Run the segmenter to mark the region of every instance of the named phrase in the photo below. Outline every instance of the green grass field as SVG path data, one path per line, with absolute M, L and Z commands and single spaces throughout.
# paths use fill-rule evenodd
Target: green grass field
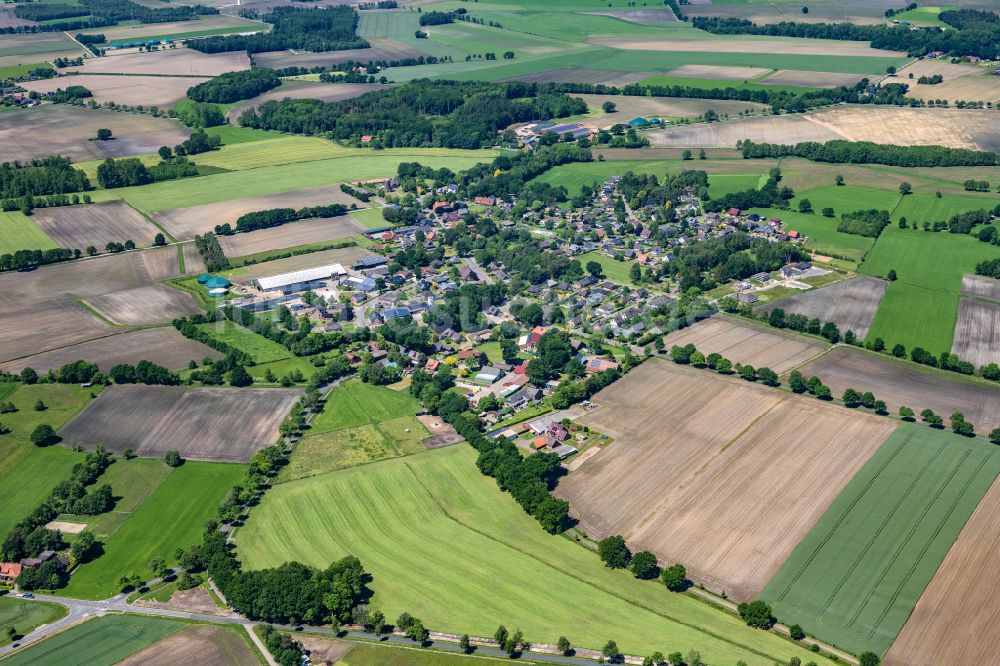
M 899 342 L 910 349 L 919 345 L 936 355 L 942 351 L 950 350 L 957 313 L 962 274 L 974 272 L 977 262 L 1000 257 L 1000 250 L 970 236 L 899 228 L 895 225 L 889 225 L 874 244 L 861 268 L 862 273 L 884 277 L 890 269 L 896 271 L 898 280 L 890 283 L 869 333 L 870 338 L 880 337 L 890 346 Z
M 31 71 L 37 69 L 53 69 L 52 65 L 46 62 L 38 62 L 40 63 L 14 65 L 4 66 L 0 66 L 0 79 L 17 78 L 27 75 Z
M 217 508 L 231 488 L 240 479 L 244 469 L 241 465 L 187 461 L 171 473 L 104 543 L 104 555 L 78 569 L 63 593 L 68 596 L 93 599 L 106 598 L 118 592 L 117 581 L 120 576 L 136 573 L 149 578 L 148 563 L 152 558 L 161 557 L 171 565 L 175 563 L 174 552 L 178 547 L 185 548 L 200 541 L 203 526 L 207 520 L 215 517 Z
M 56 247 L 55 243 L 36 225 L 29 218 L 19 211 L 0 212 L 0 254 L 6 254 L 25 249 L 48 249 Z
M 319 567 L 349 553 L 356 555 L 373 576 L 374 604 L 391 619 L 406 610 L 434 629 L 491 636 L 498 624 L 521 628 L 528 640 L 554 642 L 563 634 L 576 645 L 600 648 L 612 637 L 623 651 L 636 654 L 697 649 L 708 663 L 731 664 L 742 658 L 751 666 L 770 666 L 793 655 L 822 664 L 831 663 L 776 635 L 747 628 L 741 621 L 687 595 L 671 594 L 657 583 L 638 581 L 626 572 L 606 570 L 593 552 L 565 538 L 549 535 L 490 479 L 475 471 L 476 452 L 463 444 L 274 486 L 237 535 L 238 554 L 248 567 L 276 566 L 292 557 Z
M 374 423 L 314 434 L 308 434 L 297 444 L 288 464 L 280 472 L 278 482 L 290 481 L 305 478 L 367 463 L 419 453 L 428 450 L 420 442 L 431 435 L 415 416 L 403 416 Z
M 381 209 L 372 207 L 350 212 L 350 217 L 358 222 L 367 229 L 374 229 L 392 225 L 385 220 Z
M 0 435 L 0 449 L 4 454 L 0 459 L 0 533 L 6 534 L 15 524 L 34 510 L 49 494 L 56 485 L 67 478 L 73 465 L 81 460 L 81 455 L 59 445 L 38 448 L 30 442 L 30 434 L 37 425 L 47 423 L 57 429 L 63 425 L 89 402 L 90 389 L 80 389 L 76 386 L 57 384 L 38 384 L 34 385 L 18 385 L 16 390 L 2 400 L 12 402 L 17 408 L 17 412 L 0 415 L 0 423 L 11 430 L 10 434 Z M 45 411 L 34 411 L 33 407 L 40 398 L 48 407 Z M 10 385 L 4 384 L 3 391 Z
M 497 152 L 415 148 L 379 151 L 357 151 L 329 159 L 257 168 L 119 189 L 114 192 L 141 211 L 151 212 L 285 192 L 340 182 L 394 175 L 400 162 L 417 161 L 433 168 L 447 167 L 455 171 L 466 169 L 478 163 L 491 160 Z M 267 144 L 281 143 L 277 140 L 258 143 L 262 151 Z
M 709 177 L 709 195 L 713 198 L 718 198 L 730 193 L 741 192 L 757 188 L 758 182 L 760 178 L 760 174 L 714 174 Z
M 468 656 L 425 649 L 413 646 L 383 643 L 359 643 L 353 645 L 348 652 L 336 662 L 338 666 L 466 666 L 489 663 L 489 658 Z M 533 663 L 530 657 L 525 657 L 527 663 Z
M 99 539 L 105 539 L 115 532 L 125 521 L 163 482 L 172 470 L 160 460 L 134 458 L 130 461 L 119 456 L 114 463 L 107 469 L 97 482 L 100 485 L 106 483 L 110 484 L 116 501 L 113 511 L 95 516 L 76 516 L 69 514 L 60 515 L 59 520 L 88 523 L 87 529 L 94 533 Z
M 783 228 L 787 231 L 795 230 L 809 237 L 805 245 L 807 249 L 813 250 L 821 254 L 834 254 L 838 256 L 849 257 L 859 263 L 874 243 L 876 239 L 837 231 L 838 218 L 826 218 L 818 213 L 809 214 L 773 209 L 751 209 L 751 212 L 768 217 L 779 217 L 783 222 Z
M 721 89 L 732 88 L 755 91 L 769 91 L 773 92 L 784 91 L 795 93 L 802 93 L 817 90 L 816 88 L 771 84 L 757 83 L 752 81 L 709 79 L 669 76 L 668 74 L 648 78 L 640 81 L 640 85 L 649 86 L 679 86 L 709 89 Z
M 260 364 L 292 358 L 291 352 L 285 347 L 231 321 L 226 320 L 221 323 L 200 324 L 198 328 L 214 339 L 231 345 L 249 354 L 256 363 Z
M 939 15 L 942 11 L 958 9 L 953 6 L 930 6 L 928 7 L 922 7 L 897 13 L 892 18 L 893 20 L 906 21 L 923 26 L 932 26 L 951 30 L 951 26 L 943 22 L 939 19 Z
M 893 219 L 897 221 L 902 217 L 906 218 L 909 224 L 921 224 L 927 222 L 932 224 L 939 221 L 947 221 L 953 216 L 963 212 L 986 209 L 992 209 L 1000 203 L 1000 198 L 986 194 L 978 195 L 971 194 L 967 195 L 944 195 L 939 198 L 933 195 L 923 195 L 915 194 L 904 197 L 894 211 Z
M 219 136 L 224 145 L 229 145 L 267 140 L 284 138 L 288 136 L 278 132 L 274 132 L 249 128 L 245 128 L 227 124 L 208 128 L 204 131 L 210 136 Z
M 633 262 L 618 261 L 602 252 L 594 251 L 579 256 L 578 258 L 582 266 L 586 266 L 589 261 L 595 261 L 601 265 L 605 276 L 611 281 L 622 284 L 631 284 L 629 273 Z
M 673 165 L 669 160 L 628 160 L 626 161 L 609 161 L 565 164 L 549 170 L 537 177 L 530 182 L 543 182 L 556 186 L 563 185 L 571 196 L 579 194 L 581 186 L 601 185 L 613 176 L 622 174 L 630 171 L 639 174 L 652 174 L 662 178 Z M 595 155 L 600 152 L 600 148 L 593 148 Z
M 832 185 L 799 192 L 791 202 L 793 209 L 797 210 L 798 202 L 802 199 L 808 199 L 812 205 L 813 210 L 818 214 L 826 207 L 834 208 L 836 220 L 843 214 L 861 210 L 875 209 L 893 211 L 901 197 L 897 191 L 879 189 L 850 185 L 839 186 Z
M 355 379 L 350 380 L 339 386 L 331 392 L 322 411 L 311 422 L 311 433 L 320 433 L 374 423 L 404 416 L 413 416 L 420 408 L 419 402 L 405 391 L 395 391 L 386 387 L 367 384 Z
M 792 554 L 760 596 L 774 605 L 775 613 L 785 623 L 798 623 L 808 632 L 857 654 L 867 649 L 880 654 L 889 647 L 978 502 L 1000 472 L 1000 452 L 995 446 L 915 424 L 902 424 L 851 481 Z
M 176 632 L 191 625 L 182 621 L 158 617 L 134 615 L 108 615 L 90 620 L 18 652 L 4 661 L 5 666 L 63 666 L 67 664 L 86 664 L 90 666 L 110 666 Z
M 0 647 L 10 643 L 8 632 L 13 627 L 19 636 L 24 636 L 40 625 L 47 624 L 66 616 L 68 611 L 65 607 L 55 604 L 28 601 L 8 596 L 0 596 Z

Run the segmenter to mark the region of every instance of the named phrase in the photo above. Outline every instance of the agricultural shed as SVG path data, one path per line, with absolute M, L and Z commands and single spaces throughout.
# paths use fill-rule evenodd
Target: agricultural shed
M 319 287 L 321 282 L 335 276 L 344 275 L 346 272 L 342 265 L 338 263 L 265 277 L 258 278 L 254 281 L 259 289 L 264 291 L 279 290 L 286 293 L 306 290 L 315 287 Z

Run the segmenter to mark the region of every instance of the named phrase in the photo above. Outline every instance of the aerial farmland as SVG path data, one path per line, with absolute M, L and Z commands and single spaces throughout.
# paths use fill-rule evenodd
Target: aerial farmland
M 30 0 L 0 7 L 0 664 L 374 664 L 467 666 L 483 659 L 658 666 L 859 666 L 994 663 L 1000 626 L 994 609 L 1000 446 L 1000 17 L 995 2 L 959 0 L 937 7 L 899 0 L 784 2 L 584 0 L 404 0 L 224 2 L 220 0 Z

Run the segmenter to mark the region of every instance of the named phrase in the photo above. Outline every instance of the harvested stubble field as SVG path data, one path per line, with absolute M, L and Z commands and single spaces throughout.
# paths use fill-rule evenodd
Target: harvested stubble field
M 291 558 L 320 568 L 349 553 L 359 557 L 373 577 L 372 585 L 381 610 L 390 618 L 406 610 L 436 630 L 490 636 L 498 624 L 523 627 L 528 641 L 553 643 L 563 634 L 577 646 L 600 648 L 612 634 L 623 652 L 646 655 L 654 650 L 697 649 L 708 663 L 731 664 L 741 659 L 751 666 L 770 666 L 793 655 L 827 666 L 832 663 L 771 633 L 749 629 L 737 619 L 689 596 L 668 593 L 662 586 L 636 580 L 630 573 L 605 569 L 593 551 L 548 534 L 490 479 L 475 472 L 476 451 L 461 444 L 273 486 L 235 537 L 238 556 L 247 568 L 277 566 Z
M 270 250 L 276 250 L 343 238 L 364 232 L 365 228 L 349 216 L 333 218 L 320 218 L 297 222 L 269 229 L 223 237 L 220 243 L 226 255 L 231 258 L 249 255 Z
M 83 249 L 90 245 L 102 249 L 110 242 L 123 243 L 127 240 L 133 240 L 139 248 L 151 245 L 158 230 L 139 214 L 122 201 L 109 201 L 100 203 L 39 209 L 34 212 L 32 220 L 60 247 Z
M 990 363 L 1000 363 L 1000 303 L 986 302 L 974 299 L 964 298 L 960 301 L 951 351 L 962 359 L 973 363 L 977 368 Z
M 324 67 L 349 61 L 366 62 L 373 60 L 397 60 L 424 55 L 419 49 L 388 39 L 368 40 L 373 44 L 372 48 L 343 50 L 322 53 L 283 51 L 275 51 L 255 54 L 254 60 L 257 66 L 277 69 L 294 66 L 309 68 L 320 66 Z
M 250 69 L 249 59 L 245 52 L 206 54 L 187 48 L 176 48 L 156 51 L 124 54 L 86 60 L 82 66 L 68 68 L 64 71 L 86 74 L 117 74 L 140 75 L 138 74 L 212 77 L 228 72 Z
M 159 324 L 198 312 L 199 308 L 193 296 L 189 293 L 158 284 L 123 290 L 88 298 L 83 302 L 108 320 L 119 326 L 139 326 Z
M 683 346 L 692 342 L 703 354 L 719 353 L 733 362 L 752 365 L 756 368 L 767 366 L 779 374 L 787 372 L 817 355 L 829 347 L 825 342 L 724 316 L 714 316 L 671 334 L 664 339 L 668 351 L 674 345 Z
M 888 284 L 883 280 L 868 276 L 858 277 L 776 301 L 755 310 L 759 312 L 769 312 L 776 308 L 782 308 L 786 314 L 799 314 L 818 319 L 822 322 L 834 322 L 842 334 L 852 330 L 860 339 L 866 338 Z
M 997 569 L 1000 550 L 1000 479 L 996 479 L 977 507 L 920 598 L 913 612 L 885 657 L 885 666 L 923 666 L 927 664 L 993 664 L 1000 651 L 1000 633 L 996 630 L 1000 614 L 1000 578 L 993 574 Z
M 617 49 L 644 51 L 730 53 L 736 54 L 753 53 L 782 54 L 804 56 L 835 56 L 877 59 L 872 62 L 871 73 L 877 72 L 881 59 L 901 60 L 906 55 L 900 52 L 871 48 L 868 42 L 823 40 L 818 39 L 739 36 L 722 40 L 714 36 L 704 39 L 664 39 L 660 38 L 644 39 L 612 37 L 591 38 L 588 42 Z
M 950 147 L 992 151 L 1000 149 L 1000 127 L 992 110 L 954 109 L 869 108 L 845 106 L 794 116 L 774 116 L 661 130 L 647 135 L 655 145 L 676 145 L 700 147 L 732 147 L 741 139 L 763 142 L 789 144 L 806 141 L 824 142 L 836 139 L 905 145 L 942 145 Z
M 155 282 L 179 276 L 178 253 L 174 246 L 155 249 L 105 256 L 43 267 L 29 272 L 8 273 L 0 276 L 0 303 L 8 313 L 0 323 L 0 361 L 7 361 L 106 336 L 117 331 L 79 305 L 78 300 L 88 300 L 123 291 L 151 285 Z M 46 331 L 45 336 L 39 336 L 37 331 Z M 175 306 L 184 301 L 174 301 Z
M 103 392 L 97 400 L 64 427 L 60 434 L 67 443 L 91 446 L 102 443 L 116 453 L 130 448 L 141 457 L 161 457 L 169 450 L 176 450 L 186 459 L 235 462 L 247 460 L 252 454 L 277 440 L 279 425 L 301 393 L 295 390 L 241 388 L 237 389 L 217 388 L 186 389 L 177 387 L 116 385 Z
M 718 80 L 747 81 L 772 71 L 767 68 L 735 66 L 699 65 L 684 65 L 664 73 L 667 77 L 696 78 Z
M 380 87 L 378 84 L 341 84 L 301 81 L 285 81 L 280 87 L 248 100 L 236 104 L 228 111 L 227 116 L 231 123 L 235 124 L 242 113 L 249 108 L 256 108 L 265 102 L 271 100 L 281 100 L 286 98 L 299 99 L 307 98 L 328 102 L 340 101 L 353 98 Z
M 593 398 L 600 408 L 579 421 L 616 441 L 560 482 L 555 494 L 568 500 L 584 531 L 594 540 L 621 533 L 634 550 L 651 550 L 662 563 L 683 562 L 692 579 L 741 602 L 755 597 L 854 475 L 895 428 L 895 422 L 732 378 L 652 359 Z
M 4 112 L 4 121 L 0 126 L 0 161 L 24 161 L 56 154 L 78 161 L 152 153 L 162 145 L 175 146 L 190 137 L 190 132 L 174 121 L 145 115 L 79 108 L 63 104 Z M 110 128 L 116 139 L 109 141 L 91 141 L 99 128 Z M 32 141 L 23 141 L 24 136 L 30 136 Z
M 992 75 L 993 67 L 987 69 L 976 66 L 953 64 L 947 61 L 929 60 L 925 59 L 918 61 L 899 72 L 898 78 L 908 83 L 910 87 L 906 96 L 924 100 L 933 100 L 944 99 L 953 103 L 957 101 L 997 101 L 1000 97 L 1000 77 Z M 941 84 L 921 84 L 916 81 L 921 76 L 931 76 L 939 73 L 944 79 Z M 907 78 L 911 72 L 914 77 L 913 81 Z
M 359 201 L 341 191 L 339 185 L 329 185 L 321 187 L 247 198 L 157 212 L 152 214 L 153 219 L 176 238 L 186 240 L 193 239 L 195 235 L 210 231 L 217 225 L 228 223 L 235 227 L 237 219 L 246 213 L 276 208 L 299 208 L 340 203 L 348 205 L 352 203 L 362 205 Z M 253 243 L 234 240 L 244 235 L 253 239 L 255 235 L 278 231 L 282 228 L 262 230 L 225 238 L 223 242 L 231 242 L 236 245 Z M 303 221 L 284 225 L 291 228 L 311 221 Z
M 221 626 L 204 625 L 190 627 L 177 632 L 120 662 L 117 666 L 200 666 L 206 664 L 241 664 L 245 665 L 258 663 L 261 657 L 248 644 L 248 636 L 244 635 L 242 627 L 236 626 L 225 627 Z
M 757 81 L 757 83 L 774 85 L 821 88 L 835 88 L 841 86 L 853 86 L 862 78 L 856 74 L 829 72 L 809 72 L 793 70 L 779 70 Z
M 960 291 L 961 296 L 989 300 L 1000 303 L 1000 280 L 990 278 L 971 274 L 965 274 L 962 279 Z
M 48 93 L 60 88 L 64 89 L 70 85 L 79 85 L 88 88 L 93 94 L 93 98 L 97 103 L 112 102 L 136 106 L 168 108 L 185 98 L 187 89 L 208 80 L 208 78 L 162 76 L 158 75 L 144 76 L 81 73 L 72 77 L 64 77 L 21 83 L 26 90 L 42 93 Z
M 713 110 L 719 114 L 737 115 L 742 112 L 763 110 L 765 106 L 757 103 L 726 100 L 712 100 L 613 95 L 574 95 L 583 99 L 596 115 L 587 120 L 597 123 L 605 123 L 626 122 L 635 117 L 696 118 L 702 116 L 707 110 Z M 612 101 L 617 107 L 616 113 L 606 114 L 600 109 L 605 101 Z M 635 150 L 630 150 L 631 159 L 635 159 Z M 603 151 L 607 160 L 607 151 Z M 680 157 L 679 151 L 676 157 Z
M 977 433 L 987 433 L 1000 425 L 1000 386 L 899 360 L 888 356 L 851 347 L 839 346 L 801 369 L 804 376 L 818 375 L 835 395 L 841 395 L 846 388 L 873 392 L 877 398 L 884 400 L 891 411 L 896 411 L 901 406 L 908 406 L 918 413 L 927 407 L 946 419 L 955 411 L 962 412 L 967 420 L 974 424 Z
M 220 353 L 196 341 L 186 338 L 171 326 L 166 326 L 124 333 L 120 333 L 3 363 L 0 368 L 9 372 L 17 372 L 26 367 L 31 367 L 40 373 L 80 359 L 96 363 L 105 374 L 115 365 L 122 363 L 135 364 L 141 360 L 149 360 L 173 370 L 182 369 L 193 359 L 199 362 L 206 357 L 217 359 L 223 357 Z
M 760 595 L 772 604 L 778 617 L 801 624 L 807 631 L 857 654 L 868 649 L 881 655 L 893 641 L 979 501 L 1000 471 L 1000 456 L 995 446 L 915 424 L 902 424 L 853 479 Z

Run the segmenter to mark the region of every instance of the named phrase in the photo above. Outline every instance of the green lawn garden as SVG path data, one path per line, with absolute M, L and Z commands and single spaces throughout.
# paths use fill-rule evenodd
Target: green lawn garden
M 251 568 L 278 565 L 293 557 L 321 568 L 345 554 L 357 555 L 373 577 L 374 602 L 390 619 L 407 610 L 432 629 L 490 636 L 499 623 L 523 630 L 528 640 L 554 642 L 563 634 L 576 645 L 599 648 L 613 638 L 624 652 L 638 654 L 698 649 L 706 662 L 731 664 L 742 658 L 750 666 L 771 666 L 797 655 L 803 662 L 831 663 L 774 634 L 747 628 L 740 620 L 688 595 L 671 594 L 660 583 L 635 580 L 628 572 L 606 570 L 593 552 L 565 538 L 546 534 L 509 496 L 499 492 L 494 481 L 475 472 L 476 453 L 470 447 L 458 445 L 278 485 L 271 489 L 236 536 L 239 557 Z
M 799 623 L 805 631 L 857 654 L 866 650 L 880 654 L 888 649 L 973 510 L 1000 471 L 1000 451 L 995 446 L 915 424 L 902 424 L 857 474 L 795 550 L 760 596 L 773 604 L 775 614 L 783 623 Z
M 629 273 L 633 262 L 620 261 L 608 256 L 602 252 L 594 251 L 579 256 L 578 259 L 585 270 L 587 262 L 594 261 L 601 265 L 604 276 L 613 282 L 621 284 L 632 284 Z

